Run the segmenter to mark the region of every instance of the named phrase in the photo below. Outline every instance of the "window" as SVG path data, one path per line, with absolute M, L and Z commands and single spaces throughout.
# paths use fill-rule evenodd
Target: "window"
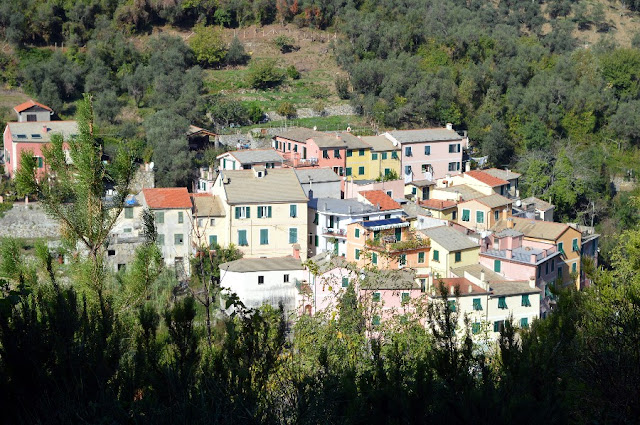
M 348 287 L 349 281 L 348 277 L 342 277 L 342 287 Z
M 506 309 L 508 308 L 506 302 L 506 298 L 503 296 L 502 296 L 498 298 L 498 308 L 501 309 Z
M 472 325 L 472 334 L 474 334 L 474 335 L 479 333 L 481 329 L 481 324 L 478 322 L 474 322 Z
M 27 114 L 27 122 L 33 122 L 37 121 L 37 115 L 35 114 Z
M 360 175 L 364 175 L 365 171 L 365 167 L 362 166 L 358 168 L 358 174 Z
M 260 245 L 268 245 L 269 243 L 269 234 L 268 229 L 260 229 Z
M 520 319 L 520 327 L 525 329 L 528 328 L 528 318 L 525 317 Z
M 290 152 L 291 150 L 291 143 L 288 143 L 287 146 L 287 148 Z
M 235 207 L 235 218 L 238 219 L 246 219 L 250 218 L 250 207 L 246 206 L 247 207 Z
M 398 242 L 402 240 L 402 230 L 401 228 L 396 228 L 394 231 L 394 235 L 397 242 L 398 240 Z
M 462 212 L 462 221 L 465 222 L 469 222 L 470 220 L 470 210 L 466 209 L 463 209 Z
M 257 209 L 257 218 L 271 218 L 272 216 L 272 207 L 270 206 L 258 206 Z
M 383 160 L 387 160 L 388 156 L 388 153 L 386 152 L 382 152 L 381 155 L 381 159 Z
M 319 215 L 317 211 L 314 215 L 313 225 L 314 224 L 316 224 L 316 226 L 319 222 Z
M 409 145 L 408 147 L 405 147 L 405 156 L 410 157 L 412 156 L 412 149 Z
M 352 157 L 352 155 L 353 151 L 350 149 L 346 151 L 346 156 L 348 157 Z
M 399 159 L 397 151 L 393 151 L 392 154 L 392 159 Z
M 427 164 L 429 163 L 425 164 L 422 164 L 421 166 L 421 170 L 423 173 L 430 172 L 432 168 L 431 164 Z
M 294 244 L 298 242 L 297 230 L 299 230 L 296 228 L 290 228 L 289 231 L 289 242 L 290 244 Z
M 184 216 L 183 212 L 179 211 L 178 214 L 178 222 L 179 224 L 184 223 Z
M 453 221 L 457 220 L 457 211 L 453 210 L 455 211 L 452 211 L 452 219 Z
M 483 310 L 481 300 L 481 298 L 474 298 L 473 301 L 473 310 L 477 311 L 481 311 Z
M 365 150 L 363 149 L 359 149 L 359 156 L 364 156 L 365 154 Z
M 258 277 L 258 284 L 264 284 L 264 276 L 260 275 Z
M 319 246 L 319 237 L 318 235 L 314 235 L 314 246 L 317 247 Z
M 574 262 L 572 265 L 572 273 L 576 273 L 577 271 L 577 263 Z
M 574 238 L 572 242 L 572 248 L 573 252 L 575 252 L 579 251 L 578 239 L 576 238 Z
M 418 255 L 418 263 L 424 263 L 425 261 L 425 253 L 423 252 L 419 252 Z
M 530 307 L 531 305 L 528 294 L 524 294 L 522 295 L 521 306 L 527 307 Z
M 494 271 L 498 273 L 500 273 L 501 269 L 501 261 L 499 260 L 494 260 Z
M 378 292 L 374 292 L 372 296 L 372 301 L 375 302 L 380 302 L 381 300 L 381 294 Z
M 283 281 L 284 283 L 288 283 L 289 281 L 289 274 L 284 274 L 283 277 Z
M 125 210 L 125 218 L 129 219 L 133 218 L 133 208 L 129 207 L 127 207 L 123 210 Z
M 431 153 L 430 145 L 429 147 L 428 145 L 424 147 L 424 154 L 426 155 L 430 155 Z
M 334 149 L 334 158 L 340 158 L 340 150 L 338 149 Z
M 406 292 L 403 292 L 401 295 L 401 301 L 402 303 L 406 303 L 410 301 L 410 293 Z
M 164 212 L 156 212 L 155 215 L 155 219 L 156 223 L 160 224 L 164 223 Z
M 201 190 L 206 191 L 207 185 L 207 183 L 203 181 L 202 183 L 201 181 Z
M 247 233 L 247 231 L 245 230 L 238 230 L 238 245 L 241 246 L 248 246 Z
M 377 253 L 372 253 L 372 263 L 375 265 L 377 265 Z
M 376 315 L 372 317 L 372 325 L 375 326 L 379 326 L 380 324 L 380 316 Z
M 557 246 L 557 248 L 560 253 L 564 254 L 563 243 L 564 242 L 559 242 Z
M 448 303 L 449 310 L 452 312 L 456 312 L 457 310 L 456 305 L 456 301 L 454 300 L 449 300 Z
M 499 220 L 499 211 L 494 211 L 494 220 L 497 221 Z
M 555 259 L 554 257 L 551 261 L 551 272 L 554 272 L 555 270 Z
M 116 252 L 115 250 L 108 250 L 108 256 L 115 256 Z
M 476 222 L 479 224 L 484 223 L 484 212 L 482 211 L 477 211 L 476 214 Z
M 433 261 L 438 262 L 439 262 L 439 252 L 438 250 L 434 250 L 433 253 Z
M 359 249 L 355 249 L 355 259 L 358 260 L 360 259 L 360 251 Z
M 378 158 L 378 154 L 376 153 L 372 153 L 372 160 L 377 160 Z
M 294 217 L 293 218 L 297 217 L 297 205 L 290 205 L 290 217 Z
M 449 153 L 459 153 L 460 151 L 460 144 L 449 144 Z
M 164 246 L 164 234 L 157 234 L 156 240 L 156 244 L 160 246 Z
M 406 265 L 406 254 L 401 254 L 399 260 L 399 264 L 402 266 Z
M 355 230 L 355 237 L 358 238 L 360 237 L 360 230 L 361 229 L 357 228 Z
M 457 262 L 461 262 L 461 252 L 459 251 L 454 253 L 454 260 L 457 264 Z
M 417 193 L 417 189 L 416 187 L 412 187 L 412 195 L 416 195 Z
M 500 320 L 502 321 L 495 321 L 494 324 L 493 331 L 496 332 L 500 332 L 503 330 L 504 326 L 504 320 Z
M 177 245 L 183 245 L 184 241 L 183 234 L 174 234 L 174 244 Z
M 549 262 L 546 262 L 545 265 L 545 274 L 548 274 L 549 272 Z
M 412 167 L 408 165 L 409 166 L 405 166 L 405 175 L 410 175 L 412 172 Z
M 460 163 L 458 162 L 450 162 L 448 165 L 448 171 L 459 171 L 460 169 Z
M 124 228 L 124 233 L 131 233 L 132 231 L 132 229 L 130 228 Z
M 346 176 L 351 176 L 352 174 L 352 169 L 351 167 L 347 167 L 346 170 Z
M 561 265 L 559 265 L 557 274 L 558 276 L 558 278 L 562 279 L 563 275 L 563 266 Z
M 298 151 L 298 145 L 296 144 L 294 144 L 293 151 L 296 152 Z
M 209 244 L 210 248 L 214 248 L 217 244 L 217 235 L 210 235 L 209 238 Z
M 41 157 L 37 157 L 37 156 L 33 158 L 35 159 L 37 164 L 37 168 L 43 168 L 43 158 Z
M 328 159 L 329 159 L 329 154 L 328 150 L 322 150 L 322 154 L 323 158 Z

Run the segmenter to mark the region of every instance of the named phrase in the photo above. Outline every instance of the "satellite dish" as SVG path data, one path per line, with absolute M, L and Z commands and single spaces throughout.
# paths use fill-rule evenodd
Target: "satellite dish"
M 517 200 L 516 202 L 516 206 L 519 207 L 521 207 L 522 203 L 522 202 L 521 200 Z
M 149 165 L 149 169 L 150 171 L 154 169 L 154 162 L 150 162 Z

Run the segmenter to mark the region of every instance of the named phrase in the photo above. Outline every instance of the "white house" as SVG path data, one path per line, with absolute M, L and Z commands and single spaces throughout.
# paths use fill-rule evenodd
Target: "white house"
M 340 177 L 330 168 L 299 168 L 301 169 L 294 169 L 300 183 L 308 198 L 330 198 L 341 199 L 341 188 L 342 182 Z
M 284 160 L 272 147 L 267 149 L 246 149 L 226 152 L 216 157 L 219 162 L 219 170 L 233 170 L 250 169 L 255 166 L 263 166 L 266 168 L 281 168 Z
M 245 306 L 251 308 L 258 308 L 265 304 L 269 304 L 276 308 L 282 304 L 286 315 L 296 315 L 298 289 L 305 278 L 305 270 L 299 258 L 288 257 L 262 258 L 245 258 L 221 264 L 220 269 L 220 285 L 223 289 L 223 294 L 235 293 Z M 222 309 L 226 308 L 223 301 Z

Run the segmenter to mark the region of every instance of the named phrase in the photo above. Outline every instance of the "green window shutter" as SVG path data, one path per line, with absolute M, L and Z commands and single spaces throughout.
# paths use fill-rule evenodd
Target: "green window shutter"
M 125 210 L 125 218 L 129 219 L 132 218 L 133 218 L 133 208 L 129 207 L 126 207 Z
M 359 175 L 364 175 L 364 168 L 366 168 L 362 166 L 360 167 L 359 167 L 358 171 Z
M 355 249 L 355 259 L 358 260 L 360 259 L 360 251 L 359 249 Z
M 402 237 L 402 233 L 401 228 L 397 228 L 394 230 L 394 234 L 396 241 L 401 241 Z
M 456 305 L 456 301 L 454 300 L 449 300 L 448 303 L 449 310 L 452 312 L 456 312 L 457 310 Z
M 400 257 L 399 261 L 400 265 L 406 265 L 406 254 L 401 254 Z
M 403 292 L 401 296 L 401 301 L 404 303 L 406 303 L 410 301 L 410 293 L 407 292 Z
M 352 157 L 352 152 L 353 154 L 352 150 L 348 149 L 350 150 L 347 150 L 347 157 Z
M 180 223 L 180 224 L 184 222 L 184 216 L 183 212 L 179 211 L 181 212 L 178 212 L 178 223 Z
M 506 302 L 506 298 L 503 296 L 498 298 L 498 308 L 501 309 L 506 309 L 508 308 Z
M 314 246 L 317 247 L 319 246 L 319 237 L 320 236 L 316 235 L 314 237 Z
M 424 263 L 425 261 L 425 253 L 423 252 L 419 252 L 418 255 L 418 263 Z
M 268 229 L 260 229 L 260 244 L 263 245 L 267 245 L 269 244 Z
M 235 218 L 238 219 L 241 217 L 241 212 L 240 207 L 235 207 Z
M 156 223 L 163 224 L 164 222 L 164 212 L 156 212 L 156 213 L 155 217 Z
M 177 245 L 182 245 L 183 243 L 183 234 L 175 234 L 174 237 L 174 244 Z
M 461 260 L 461 252 L 455 252 L 454 257 L 455 262 L 460 262 Z
M 156 243 L 160 246 L 164 246 L 165 243 L 164 238 L 164 234 L 157 234 Z
M 392 159 L 398 159 L 398 154 L 395 150 L 393 153 L 392 151 Z
M 412 187 L 412 194 L 415 195 L 417 194 L 417 189 L 416 187 Z
M 439 262 L 439 252 L 438 250 L 434 250 L 433 253 L 433 261 Z
M 372 325 L 375 326 L 379 326 L 380 324 L 380 316 L 376 315 L 377 316 L 373 316 L 372 321 Z
M 346 176 L 351 176 L 352 174 L 352 169 L 351 167 L 347 167 L 346 170 Z
M 316 224 L 317 225 L 319 221 L 319 214 L 316 212 L 314 216 L 313 224 Z
M 564 254 L 563 243 L 564 242 L 559 242 L 557 246 L 558 247 L 558 251 L 563 254 Z
M 377 265 L 377 253 L 372 253 L 372 261 L 374 265 Z
M 480 333 L 481 325 L 479 322 L 474 322 L 472 325 L 472 334 L 475 334 L 473 335 Z
M 298 242 L 297 231 L 299 229 L 295 228 L 290 228 L 289 231 L 289 243 L 293 244 Z
M 262 218 L 266 215 L 264 209 L 266 207 L 258 206 L 257 209 L 257 218 Z
M 384 160 L 386 160 L 388 155 L 387 152 L 383 152 L 381 155 L 381 159 Z
M 381 294 L 378 292 L 374 292 L 372 296 L 372 301 L 375 302 L 380 302 L 381 300 Z
M 462 221 L 469 222 L 470 220 L 470 210 L 466 209 L 463 209 L 462 214 Z
M 335 255 L 338 255 L 339 253 L 339 244 L 337 240 L 334 244 L 334 248 L 333 250 Z
M 572 273 L 576 273 L 577 271 L 577 263 L 573 263 L 572 266 Z
M 245 206 L 246 218 L 249 219 L 250 217 L 250 213 L 251 209 L 248 205 L 246 208 Z
M 501 269 L 501 260 L 494 260 L 494 270 L 495 272 L 500 273 Z
M 473 301 L 473 310 L 477 311 L 481 311 L 483 310 L 482 307 L 481 298 L 474 298 Z
M 238 245 L 243 246 L 248 246 L 247 235 L 247 234 L 246 230 L 238 230 Z
M 477 211 L 476 214 L 476 222 L 479 223 L 484 223 L 484 212 L 482 211 Z
M 364 156 L 365 152 L 364 149 L 360 149 L 359 152 L 359 156 Z
M 358 238 L 360 237 L 360 230 L 361 229 L 357 228 L 355 230 L 355 237 Z
M 348 287 L 349 281 L 348 277 L 342 277 L 342 287 Z
M 530 307 L 531 305 L 528 294 L 523 294 L 522 297 L 521 305 L 526 307 Z
M 572 250 L 575 252 L 579 251 L 578 240 L 576 237 L 572 242 Z
M 209 238 L 209 244 L 210 248 L 212 248 L 217 245 L 217 236 L 215 235 L 210 235 Z
M 378 158 L 378 154 L 376 153 L 372 153 L 372 160 L 377 160 Z
M 296 217 L 297 215 L 297 205 L 290 205 L 290 217 Z
M 501 331 L 503 327 L 504 321 L 495 321 L 494 324 L 493 331 L 495 332 L 499 332 Z
M 374 240 L 378 240 L 380 236 L 380 231 L 374 231 Z
M 338 158 L 340 157 L 340 153 L 339 149 L 334 149 L 334 158 Z
M 528 322 L 528 318 L 525 317 L 520 319 L 520 327 L 525 329 L 529 327 Z

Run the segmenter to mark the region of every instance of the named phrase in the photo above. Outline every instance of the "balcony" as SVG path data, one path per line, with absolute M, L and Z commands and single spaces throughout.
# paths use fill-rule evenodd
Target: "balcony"
M 294 168 L 313 167 L 318 166 L 318 157 L 302 158 L 300 152 L 286 152 L 281 154 L 284 158 L 284 165 Z
M 323 235 L 335 237 L 340 238 L 346 238 L 347 234 L 346 230 L 344 229 L 324 228 L 322 229 Z
M 512 260 L 523 263 L 535 264 L 550 256 L 555 254 L 558 252 L 556 246 L 550 246 L 549 248 L 543 249 L 528 247 L 519 247 L 512 249 L 505 249 L 501 250 L 489 248 L 485 246 L 481 246 L 481 254 L 502 259 Z

